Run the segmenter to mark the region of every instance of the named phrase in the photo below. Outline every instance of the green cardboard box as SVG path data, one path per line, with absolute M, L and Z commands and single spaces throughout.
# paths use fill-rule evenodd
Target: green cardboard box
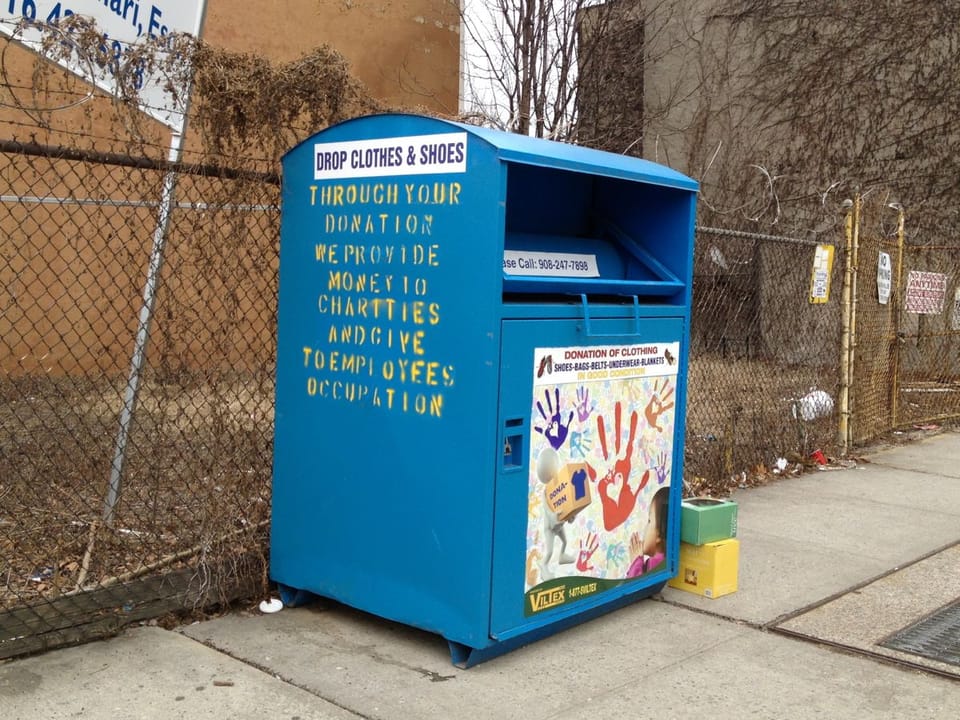
M 681 541 L 695 546 L 737 537 L 737 505 L 734 501 L 702 497 L 684 499 L 681 504 Z

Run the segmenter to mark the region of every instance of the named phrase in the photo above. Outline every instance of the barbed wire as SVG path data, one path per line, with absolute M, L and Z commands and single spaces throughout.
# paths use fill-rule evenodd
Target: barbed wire
M 823 241 L 804 239 L 793 237 L 761 233 L 714 227 L 708 227 L 697 225 L 696 230 L 698 233 L 753 240 L 775 242 L 816 246 Z

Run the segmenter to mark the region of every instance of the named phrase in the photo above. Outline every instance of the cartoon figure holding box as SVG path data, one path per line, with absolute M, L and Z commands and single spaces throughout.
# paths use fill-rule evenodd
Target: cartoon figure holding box
M 591 501 L 586 467 L 582 464 L 570 463 L 563 465 L 559 453 L 553 447 L 545 447 L 539 453 L 536 464 L 536 475 L 543 488 L 541 496 L 542 533 L 544 548 L 540 561 L 541 576 L 544 581 L 555 576 L 551 568 L 556 540 L 560 541 L 559 565 L 573 564 L 577 557 L 568 547 L 567 526 Z

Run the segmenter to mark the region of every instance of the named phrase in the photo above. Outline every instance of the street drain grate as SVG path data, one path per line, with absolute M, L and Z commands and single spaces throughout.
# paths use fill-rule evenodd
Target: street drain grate
M 920 621 L 903 629 L 880 644 L 884 647 L 912 654 L 950 664 L 960 666 L 960 600 L 957 600 Z

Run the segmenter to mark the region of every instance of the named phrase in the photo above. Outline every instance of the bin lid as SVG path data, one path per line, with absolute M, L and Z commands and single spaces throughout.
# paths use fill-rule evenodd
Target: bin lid
M 403 113 L 388 113 L 359 117 L 333 125 L 288 151 L 288 155 L 301 145 L 313 141 L 320 135 L 336 130 L 341 136 L 345 130 L 349 135 L 350 126 L 360 124 L 376 126 L 356 133 L 358 138 L 391 137 L 391 124 L 418 121 L 430 124 L 463 130 L 492 146 L 501 160 L 505 161 L 624 179 L 697 192 L 699 185 L 692 178 L 660 164 L 638 158 L 590 148 L 437 118 Z M 396 129 L 397 135 L 409 132 L 409 124 Z
M 494 146 L 502 160 L 626 179 L 693 191 L 698 191 L 698 183 L 690 177 L 667 167 L 651 161 L 582 146 L 458 123 L 449 123 L 464 129 Z

